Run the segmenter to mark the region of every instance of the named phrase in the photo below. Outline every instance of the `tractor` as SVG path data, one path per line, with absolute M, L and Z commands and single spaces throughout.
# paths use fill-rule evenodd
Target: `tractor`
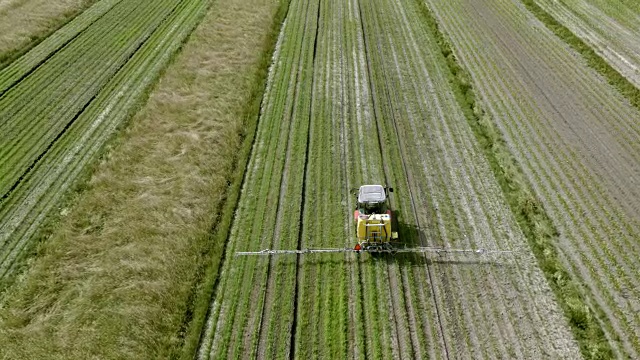
M 355 225 L 356 247 L 335 248 L 297 249 L 265 249 L 258 251 L 246 251 L 236 252 L 236 256 L 253 255 L 273 255 L 327 253 L 347 253 L 351 252 L 359 254 L 365 252 L 375 255 L 406 253 L 435 253 L 439 254 L 448 253 L 471 254 L 477 255 L 511 253 L 513 251 L 503 250 L 469 249 L 457 249 L 453 248 L 424 246 L 420 247 L 407 247 L 398 241 L 398 234 L 394 226 L 393 213 L 389 207 L 389 193 L 393 192 L 393 188 L 380 185 L 363 185 L 357 190 L 356 207 L 353 214 Z
M 398 238 L 398 234 L 393 227 L 393 214 L 389 207 L 388 200 L 389 193 L 393 192 L 393 188 L 380 185 L 364 185 L 359 188 L 357 195 L 356 208 L 354 212 L 355 231 L 357 242 L 353 250 L 360 251 L 369 251 L 373 252 L 393 249 L 392 242 L 396 242 Z

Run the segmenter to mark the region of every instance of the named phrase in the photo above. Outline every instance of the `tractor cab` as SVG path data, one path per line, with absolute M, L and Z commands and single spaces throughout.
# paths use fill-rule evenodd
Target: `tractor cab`
M 394 188 L 386 188 L 380 185 L 364 185 L 360 187 L 358 194 L 356 209 L 360 215 L 383 214 L 389 213 L 387 202 L 387 190 L 392 193 Z

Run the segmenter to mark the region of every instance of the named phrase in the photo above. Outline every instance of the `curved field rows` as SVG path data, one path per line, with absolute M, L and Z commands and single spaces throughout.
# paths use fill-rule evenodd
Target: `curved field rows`
M 257 134 L 218 287 L 212 300 L 198 355 L 200 359 L 252 357 L 269 358 L 576 358 L 581 355 L 564 318 L 514 219 L 449 86 L 446 63 L 428 29 L 423 24 L 417 2 L 323 0 L 308 2 L 293 0 L 274 57 Z M 354 244 L 351 212 L 355 204 L 351 190 L 364 183 L 387 183 L 397 188 L 390 201 L 398 216 L 400 236 L 407 245 L 414 245 L 517 250 L 512 256 L 475 257 L 455 255 L 418 255 L 375 257 L 365 254 L 311 254 L 302 256 L 234 257 L 236 251 L 303 248 L 350 247 Z
M 640 87 L 640 6 L 636 4 L 626 4 L 622 2 L 615 2 L 598 0 L 582 1 L 569 0 L 565 1 L 536 0 L 537 3 L 578 36 L 590 45 L 616 69 L 633 83 L 636 87 Z
M 113 2 L 105 1 L 106 8 L 84 19 L 89 22 L 98 17 L 86 30 L 60 30 L 82 32 L 52 55 L 46 42 L 24 57 L 39 56 L 48 60 L 34 70 L 22 69 L 25 74 L 21 81 L 9 86 L 0 98 L 0 141 L 3 145 L 0 151 L 0 283 L 12 272 L 23 252 L 33 241 L 33 236 L 53 208 L 96 156 L 101 148 L 127 116 L 195 25 L 206 7 L 207 1 L 120 2 L 110 7 Z M 0 73 L 2 79 L 13 76 L 13 66 Z
M 640 355 L 640 275 L 637 264 L 640 247 L 637 241 L 640 236 L 640 143 L 639 113 L 575 54 L 540 23 L 519 3 L 509 0 L 496 2 L 460 0 L 452 1 L 428 0 L 430 5 L 455 46 L 457 55 L 469 70 L 486 109 L 497 123 L 560 233 L 558 246 L 566 266 L 583 281 L 590 300 L 604 312 L 603 326 L 618 355 L 636 358 Z

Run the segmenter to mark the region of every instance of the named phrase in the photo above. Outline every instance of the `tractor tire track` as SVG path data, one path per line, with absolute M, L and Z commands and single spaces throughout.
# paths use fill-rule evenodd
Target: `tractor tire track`
M 304 225 L 301 244 L 303 248 L 318 248 L 348 245 L 343 240 L 351 238 L 348 227 L 340 226 L 335 222 L 336 214 L 344 213 L 345 198 L 336 191 L 327 191 L 327 189 L 341 189 L 348 180 L 339 176 L 345 170 L 342 163 L 338 162 L 344 148 L 337 140 L 341 137 L 340 125 L 346 104 L 339 105 L 343 96 L 344 85 L 339 80 L 343 73 L 341 55 L 343 51 L 341 44 L 343 4 L 338 1 L 322 1 L 318 20 L 319 26 L 316 39 L 310 128 L 308 174 L 306 180 L 305 206 Z M 344 260 L 329 256 L 312 255 L 301 257 L 300 270 L 303 275 L 299 282 L 298 325 L 296 329 L 295 358 L 347 358 L 349 353 L 343 344 L 347 343 L 349 321 L 343 309 L 348 308 L 350 302 L 346 282 L 350 275 L 346 267 L 339 266 Z
M 421 230 L 423 228 L 418 217 L 418 210 L 414 194 L 416 190 L 414 180 L 409 170 L 406 162 L 407 154 L 399 133 L 396 115 L 392 112 L 388 118 L 392 126 L 392 133 L 389 137 L 395 137 L 395 141 L 398 145 L 399 158 L 401 163 L 401 168 L 406 182 L 410 209 L 409 211 L 413 216 L 413 220 L 418 230 L 418 242 L 419 246 L 430 246 Z M 438 339 L 443 347 L 443 356 L 448 359 L 450 358 L 449 349 L 444 333 L 441 305 L 438 304 L 438 300 L 435 296 L 436 292 L 434 278 L 434 270 L 427 260 L 425 264 L 426 275 L 431 289 L 432 299 L 437 320 L 437 325 L 439 329 L 440 339 Z M 394 92 L 386 91 L 386 99 L 390 107 L 394 104 L 399 104 L 403 101 L 398 98 L 398 93 Z M 392 82 L 387 71 L 382 71 L 387 84 L 393 83 Z M 392 49 L 395 61 L 395 69 L 398 70 L 399 66 L 395 49 Z M 379 131 L 378 138 L 382 148 L 382 135 Z M 388 33 L 389 43 L 393 43 L 390 33 Z M 443 298 L 447 299 L 451 297 L 445 294 Z M 404 17 L 404 22 L 408 24 L 408 20 Z M 417 329 L 413 328 L 412 333 L 417 332 Z M 450 288 L 446 283 L 443 288 Z M 377 49 L 381 52 L 380 45 Z M 403 30 L 407 28 L 403 27 L 399 28 Z M 394 10 L 399 10 L 395 6 Z M 416 315 L 411 314 L 413 318 Z
M 416 350 L 413 338 L 409 335 L 417 333 L 415 329 L 409 329 L 409 322 L 406 317 L 416 318 L 406 306 L 405 292 L 403 288 L 404 284 L 400 278 L 396 264 L 388 263 L 384 269 L 389 289 L 387 293 L 389 300 L 388 302 L 393 316 L 392 320 L 394 325 L 395 333 L 392 339 L 393 358 L 412 358 L 421 352 Z M 371 46 L 368 39 L 370 35 L 365 30 L 365 24 L 367 17 L 363 15 L 362 5 L 358 1 L 358 9 L 363 41 L 363 52 L 365 59 L 367 74 L 368 92 L 371 97 L 371 101 L 374 111 L 371 115 L 373 121 L 377 139 L 377 155 L 378 161 L 382 163 L 381 176 L 384 181 L 384 186 L 392 183 L 388 175 L 388 170 L 385 161 L 380 133 L 379 116 L 376 112 L 377 107 L 376 104 L 377 94 L 372 77 L 373 71 L 369 53 Z
M 348 62 L 343 39 L 345 38 L 344 19 L 350 8 L 348 0 L 345 12 L 344 2 L 339 1 L 339 21 L 337 25 L 339 35 L 337 40 L 340 44 L 339 49 L 339 62 L 337 78 L 340 85 L 340 102 L 333 100 L 338 106 L 339 127 L 334 125 L 334 128 L 339 128 L 339 132 L 336 137 L 339 141 L 341 179 L 343 180 L 342 196 L 347 209 L 351 209 L 355 207 L 350 189 L 354 187 L 348 175 L 348 170 L 351 166 L 351 157 L 348 151 L 350 143 L 345 120 L 350 109 L 346 74 L 348 70 L 347 66 Z M 360 267 L 353 254 L 346 254 L 344 258 L 349 266 L 348 309 L 348 335 L 347 339 L 348 347 L 347 352 L 353 360 L 364 358 L 367 352 L 366 345 L 366 332 L 357 324 L 362 324 L 364 318 L 363 307 L 358 305 L 358 299 L 362 305 L 362 281 Z M 347 211 L 344 216 L 344 232 L 347 236 L 344 243 L 344 247 L 350 247 L 349 235 L 354 231 L 352 223 L 351 213 Z M 363 348 L 359 349 L 362 343 Z
M 350 158 L 357 160 L 352 168 L 361 170 L 351 172 L 355 184 L 382 183 L 384 176 L 380 160 L 370 154 L 379 154 L 380 148 L 377 142 L 367 141 L 369 134 L 376 132 L 373 105 L 371 101 L 371 88 L 369 77 L 363 26 L 364 21 L 360 1 L 355 1 L 350 4 L 352 15 L 356 22 L 351 30 L 355 48 L 352 54 L 352 62 L 356 64 L 354 73 L 355 77 L 354 86 L 356 106 L 355 122 L 351 123 L 356 155 Z M 361 294 L 362 322 L 365 329 L 366 351 L 367 357 L 383 357 L 387 358 L 399 356 L 399 346 L 398 331 L 392 329 L 398 327 L 391 303 L 395 299 L 393 294 L 388 294 L 389 282 L 387 264 L 373 261 L 364 255 L 359 257 L 359 275 Z M 389 340 L 375 341 L 381 337 Z M 353 237 L 353 231 L 348 235 Z
M 299 221 L 298 235 L 296 249 L 300 251 L 303 240 L 304 218 L 305 213 L 306 197 L 306 187 L 309 174 L 308 166 L 309 160 L 309 149 L 311 136 L 313 128 L 312 125 L 312 117 L 314 106 L 314 95 L 316 76 L 316 58 L 318 43 L 318 35 L 320 32 L 320 16 L 323 1 L 319 0 L 315 23 L 316 25 L 313 43 L 313 53 L 311 58 L 311 62 L 313 69 L 311 79 L 310 110 L 308 116 L 308 120 L 303 170 L 303 180 L 301 194 L 302 194 Z M 293 317 L 291 328 L 291 335 L 289 353 L 289 358 L 292 360 L 296 358 L 296 337 L 298 329 L 298 305 L 300 301 L 299 297 L 300 271 L 300 254 L 296 254 L 296 258 L 294 298 Z M 311 276 L 311 281 L 315 282 L 316 278 Z
M 276 277 L 272 276 L 273 268 L 276 266 L 277 258 L 270 256 L 268 262 L 268 267 L 266 279 L 267 282 L 265 292 L 262 310 L 259 321 L 260 323 L 258 341 L 258 356 L 263 359 L 268 357 L 266 353 L 268 344 L 266 340 L 271 318 L 272 305 L 279 294 L 276 288 Z M 284 207 L 289 205 L 286 201 L 288 177 L 292 155 L 292 138 L 297 134 L 293 130 L 294 121 L 290 121 L 287 139 L 285 143 L 286 151 L 283 164 L 283 169 L 280 181 L 280 187 L 278 200 L 275 206 L 277 214 L 275 228 L 272 241 L 269 248 L 274 249 L 282 248 L 282 244 L 281 240 L 283 219 Z M 297 103 L 299 87 L 298 85 L 298 78 L 303 70 L 304 63 L 300 62 L 298 69 L 293 77 L 292 83 L 296 84 L 293 93 L 293 104 Z M 306 27 L 308 23 L 310 3 L 307 6 L 306 15 L 302 32 L 306 34 Z M 296 291 L 293 304 L 297 304 L 297 288 L 298 258 L 296 261 Z M 292 120 L 294 117 L 295 105 L 291 105 L 288 117 Z M 300 48 L 299 56 L 302 56 L 304 48 Z M 250 334 L 245 334 L 245 339 L 250 339 Z M 305 154 L 305 165 L 307 157 Z M 300 216 L 302 218 L 302 210 Z M 304 198 L 304 191 L 302 195 Z
M 356 161 L 360 158 L 349 153 L 349 149 L 353 146 L 349 134 L 350 127 L 348 121 L 350 112 L 356 110 L 356 117 L 361 116 L 362 106 L 359 100 L 359 92 L 351 91 L 351 87 L 346 84 L 354 84 L 354 88 L 358 87 L 360 80 L 358 74 L 362 71 L 359 67 L 354 54 L 352 63 L 348 60 L 354 52 L 348 51 L 350 45 L 355 48 L 362 46 L 361 36 L 357 36 L 355 44 L 346 44 L 346 39 L 352 39 L 353 32 L 345 31 L 339 40 L 343 43 L 340 47 L 340 69 L 344 69 L 339 75 L 342 96 L 340 116 L 340 140 L 342 176 L 345 185 L 343 196 L 346 200 L 346 206 L 347 210 L 355 208 L 355 203 L 353 199 L 353 189 L 356 185 L 352 182 L 348 169 L 356 168 Z M 351 336 L 349 338 L 349 351 L 353 359 L 363 359 L 367 357 L 368 351 L 367 342 L 368 344 L 367 332 L 364 328 L 365 316 L 364 297 L 362 269 L 358 255 L 348 254 L 344 258 L 350 264 L 349 310 L 349 327 Z M 354 17 L 360 22 L 359 14 L 354 11 L 352 0 L 348 0 L 346 10 L 343 6 L 344 2 L 340 1 L 341 31 L 345 23 L 344 19 Z M 346 210 L 344 219 L 346 236 L 344 247 L 352 247 L 351 237 L 355 230 L 351 213 Z M 344 74 L 354 73 L 353 81 Z M 351 101 L 351 95 L 355 93 L 356 97 L 355 101 Z M 354 68 L 347 67 L 352 64 Z

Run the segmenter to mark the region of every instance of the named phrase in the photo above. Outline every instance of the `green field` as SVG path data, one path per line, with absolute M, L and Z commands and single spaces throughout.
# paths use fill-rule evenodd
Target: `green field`
M 32 29 L 34 42 L 18 46 L 0 72 L 0 347 L 2 358 L 352 358 L 356 359 L 635 358 L 640 350 L 637 256 L 640 233 L 640 194 L 635 183 L 640 166 L 640 130 L 634 78 L 596 40 L 620 29 L 633 29 L 640 21 L 631 3 L 582 5 L 566 0 L 560 9 L 547 0 L 372 0 L 290 0 L 252 2 L 244 0 L 101 0 L 72 14 L 52 16 L 49 35 Z M 503 253 L 438 252 L 373 255 L 362 253 L 236 256 L 235 252 L 271 249 L 353 248 L 354 242 L 354 190 L 367 183 L 393 186 L 389 202 L 403 247 L 507 251 Z M 625 36 L 611 48 L 632 59 L 634 36 Z M 619 22 L 615 29 L 598 27 L 596 20 L 606 16 Z

